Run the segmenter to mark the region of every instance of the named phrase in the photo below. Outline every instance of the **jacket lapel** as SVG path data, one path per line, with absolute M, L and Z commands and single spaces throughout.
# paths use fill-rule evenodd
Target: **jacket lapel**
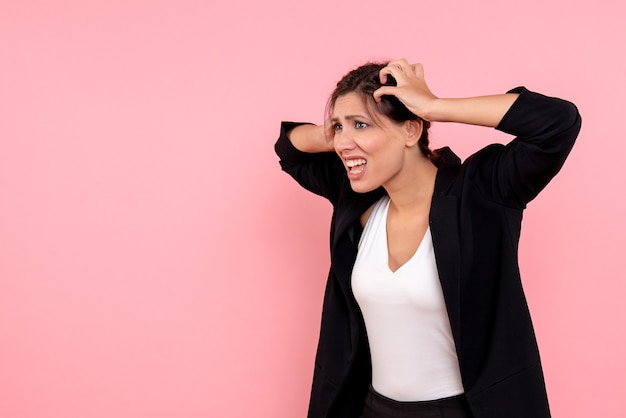
M 333 220 L 331 239 L 331 250 L 332 265 L 336 275 L 339 279 L 340 284 L 347 296 L 351 296 L 350 287 L 350 278 L 362 230 L 359 217 L 386 192 L 381 188 L 372 192 L 364 194 L 358 194 L 353 192 L 350 197 L 341 201 L 342 207 L 335 209 L 334 213 L 336 217 Z
M 454 338 L 458 345 L 461 340 L 460 313 L 460 273 L 461 259 L 459 230 L 458 201 L 457 197 L 448 193 L 457 176 L 461 161 L 447 147 L 439 151 L 443 153 L 443 160 L 438 170 L 430 213 L 430 224 L 434 250 L 439 275 Z
M 333 270 L 332 279 L 336 280 L 347 303 L 349 313 L 351 354 L 355 354 L 361 337 L 360 327 L 362 323 L 356 301 L 351 289 L 351 276 L 358 249 L 358 245 L 363 228 L 360 223 L 360 216 L 385 193 L 384 189 L 380 188 L 372 192 L 364 194 L 356 194 L 350 190 L 351 196 L 341 200 L 343 206 L 335 208 L 331 236 L 331 265 Z
M 371 192 L 365 193 L 357 193 L 350 191 L 348 196 L 340 201 L 341 207 L 335 209 L 334 213 L 336 214 L 337 218 L 333 220 L 334 224 L 332 228 L 333 232 L 332 243 L 333 249 L 337 243 L 344 233 L 348 233 L 349 237 L 356 246 L 359 238 L 355 235 L 354 226 L 359 226 L 359 218 L 365 211 L 386 193 L 382 187 Z

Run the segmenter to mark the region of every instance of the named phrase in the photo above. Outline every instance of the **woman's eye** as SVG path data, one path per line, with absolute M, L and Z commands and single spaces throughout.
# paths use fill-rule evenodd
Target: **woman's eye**
M 337 123 L 333 125 L 333 129 L 334 131 L 338 131 L 342 129 L 342 125 L 338 123 Z
M 365 124 L 367 123 L 361 122 L 356 121 L 355 124 L 355 129 L 362 129 L 367 127 L 369 125 Z

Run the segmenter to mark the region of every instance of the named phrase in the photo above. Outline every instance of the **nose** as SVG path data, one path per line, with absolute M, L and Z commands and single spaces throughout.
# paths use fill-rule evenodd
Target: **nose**
M 333 144 L 336 152 L 339 153 L 346 151 L 351 150 L 355 148 L 355 143 L 351 135 L 345 131 L 341 131 L 335 132 L 333 139 Z

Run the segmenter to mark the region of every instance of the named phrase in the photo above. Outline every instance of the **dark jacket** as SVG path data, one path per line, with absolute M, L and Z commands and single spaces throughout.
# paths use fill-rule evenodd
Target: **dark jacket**
M 542 418 L 550 416 L 538 349 L 520 278 L 517 255 L 523 209 L 545 186 L 560 169 L 572 147 L 582 123 L 575 105 L 568 102 L 518 88 L 511 91 L 521 94 L 496 128 L 517 137 L 507 145 L 493 144 L 479 151 L 463 162 L 447 148 L 442 150 L 443 158 L 438 167 L 430 214 L 430 224 L 436 261 L 455 343 L 466 397 L 476 418 Z M 334 208 L 331 227 L 331 264 L 325 294 L 309 411 L 309 417 L 358 417 L 371 379 L 371 368 L 368 345 L 362 316 L 351 290 L 351 274 L 362 229 L 358 217 L 385 193 L 382 188 L 366 194 L 358 194 L 352 191 L 342 163 L 334 153 L 309 154 L 296 150 L 285 134 L 297 124 L 283 123 L 280 136 L 275 146 L 282 168 L 307 189 L 330 200 Z

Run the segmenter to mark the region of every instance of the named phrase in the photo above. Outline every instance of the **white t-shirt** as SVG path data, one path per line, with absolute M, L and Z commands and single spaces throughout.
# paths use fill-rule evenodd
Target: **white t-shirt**
M 388 265 L 388 255 L 386 221 L 390 200 L 386 195 L 375 206 L 365 226 L 359 245 L 359 249 L 352 275 L 352 290 L 363 314 L 370 346 L 372 365 L 372 386 L 380 394 L 399 401 L 418 401 L 431 400 L 458 395 L 464 392 L 461 379 L 457 355 L 436 265 L 431 235 L 429 227 L 422 241 L 413 257 L 393 273 Z

